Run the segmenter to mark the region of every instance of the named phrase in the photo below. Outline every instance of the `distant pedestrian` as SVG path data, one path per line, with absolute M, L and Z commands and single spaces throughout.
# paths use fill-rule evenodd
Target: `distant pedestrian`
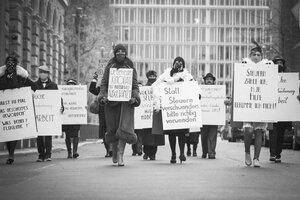
M 37 161 L 38 162 L 49 161 L 53 160 L 51 159 L 52 149 L 52 136 L 38 136 L 37 139 L 37 146 L 39 155 Z M 51 81 L 50 76 L 50 70 L 48 66 L 45 65 L 38 67 L 39 71 L 39 78 L 36 82 L 37 90 L 58 90 L 57 84 Z
M 256 167 L 260 167 L 259 159 L 262 143 L 262 139 L 263 135 L 267 128 L 267 123 L 261 122 L 243 122 L 244 135 L 245 155 L 245 163 L 247 166 L 251 166 L 252 164 L 250 149 L 251 142 L 254 134 L 254 149 L 253 166 Z M 250 54 L 250 58 L 247 58 L 243 59 L 242 63 L 255 64 L 272 64 L 273 62 L 269 60 L 265 59 L 262 59 L 262 49 L 257 43 L 255 47 L 251 49 Z
M 202 154 L 202 158 L 207 158 L 207 154 L 209 159 L 215 159 L 216 157 L 216 146 L 217 142 L 218 126 L 216 125 L 203 125 L 203 127 L 201 129 L 201 134 Z M 216 79 L 212 73 L 207 73 L 205 77 L 203 77 L 205 86 L 206 85 L 215 85 L 215 83 Z
M 99 105 L 99 111 L 98 115 L 99 119 L 99 138 L 102 139 L 103 139 L 103 141 L 106 151 L 105 157 L 112 157 L 112 145 L 108 144 L 105 139 L 106 128 L 106 124 L 104 111 L 104 107 L 103 105 Z M 93 79 L 90 84 L 89 91 L 91 93 L 96 96 L 98 96 L 100 92 L 100 86 L 97 87 L 98 77 L 98 75 L 95 71 L 93 78 Z
M 151 160 L 156 160 L 156 155 L 158 147 L 158 146 L 165 145 L 165 140 L 164 135 L 162 135 L 152 134 L 152 128 L 147 128 L 149 129 L 142 129 L 141 133 L 142 135 L 142 140 L 144 155 L 143 154 L 143 159 L 147 160 L 148 158 Z M 150 86 L 155 82 L 157 78 L 157 74 L 155 71 L 151 70 L 146 73 L 146 76 L 148 80 L 146 84 L 146 86 Z
M 100 104 L 104 105 L 107 132 L 105 136 L 107 143 L 112 143 L 113 156 L 112 159 L 113 163 L 118 163 L 118 166 L 124 166 L 123 156 L 126 143 L 136 143 L 137 137 L 134 131 L 134 108 L 140 105 L 139 89 L 137 79 L 137 74 L 136 70 L 133 66 L 132 62 L 127 56 L 127 49 L 123 45 L 119 44 L 114 47 L 114 58 L 111 59 L 105 69 L 100 88 L 99 101 Z M 108 101 L 108 95 L 110 68 L 122 69 L 133 69 L 132 86 L 132 90 L 131 99 L 126 102 Z
M 31 89 L 34 90 L 36 89 L 34 82 L 29 79 L 29 75 L 27 71 L 25 69 L 18 65 L 18 60 L 16 56 L 15 55 L 11 55 L 6 58 L 5 65 L 0 67 L 0 90 L 13 89 L 22 87 L 31 86 Z M 14 161 L 14 153 L 17 143 L 17 141 L 9 141 L 5 143 L 8 151 L 8 160 L 7 158 L 6 164 L 12 164 Z
M 62 129 L 65 133 L 65 142 L 67 149 L 68 154 L 67 158 L 78 158 L 79 156 L 78 149 L 79 139 L 79 135 L 80 125 L 73 124 L 71 125 L 64 125 L 63 124 Z M 67 81 L 67 85 L 77 85 L 77 81 L 73 79 L 68 79 Z M 73 142 L 73 153 L 71 147 L 72 145 Z M 72 144 L 71 142 L 72 139 Z
M 159 88 L 160 83 L 165 82 L 169 84 L 176 84 L 177 82 L 188 81 L 192 81 L 193 79 L 192 75 L 185 69 L 185 62 L 183 58 L 181 57 L 176 57 L 173 62 L 173 66 L 169 68 L 166 69 L 162 75 L 160 75 L 158 79 L 152 84 L 154 99 L 154 109 L 156 113 L 159 113 L 161 109 L 161 95 L 164 95 L 160 93 Z M 164 134 L 167 134 L 169 137 L 169 141 L 172 154 L 171 158 L 170 163 L 176 163 L 176 138 L 178 138 L 179 147 L 180 151 L 180 157 L 179 155 L 180 162 L 186 161 L 185 152 L 184 153 L 185 143 L 185 136 L 189 131 L 189 129 L 178 129 L 174 130 L 164 130 Z

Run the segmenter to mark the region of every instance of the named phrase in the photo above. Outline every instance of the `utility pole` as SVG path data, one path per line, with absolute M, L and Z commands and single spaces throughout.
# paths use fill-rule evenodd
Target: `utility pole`
M 77 82 L 80 83 L 80 41 L 81 25 L 81 19 L 86 16 L 82 12 L 83 9 L 81 7 L 77 7 L 79 8 L 76 8 L 76 13 L 72 15 L 75 17 L 75 29 L 77 36 Z

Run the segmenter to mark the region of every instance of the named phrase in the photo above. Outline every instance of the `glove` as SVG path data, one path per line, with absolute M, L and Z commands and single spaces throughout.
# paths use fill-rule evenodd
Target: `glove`
M 98 74 L 95 72 L 93 75 L 93 79 L 98 80 Z
M 105 97 L 104 96 L 101 100 L 100 98 L 100 102 L 103 106 L 104 105 L 108 104 L 109 100 Z
M 129 101 L 129 105 L 130 103 L 131 105 L 137 103 L 138 102 L 136 98 L 132 97 Z

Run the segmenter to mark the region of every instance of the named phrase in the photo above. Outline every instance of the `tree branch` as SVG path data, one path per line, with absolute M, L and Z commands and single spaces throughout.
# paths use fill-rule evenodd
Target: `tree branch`
M 92 43 L 90 48 L 83 50 L 84 51 L 80 54 L 81 56 L 87 53 L 88 53 L 94 49 L 96 44 L 98 40 L 97 38 L 95 39 L 94 39 Z

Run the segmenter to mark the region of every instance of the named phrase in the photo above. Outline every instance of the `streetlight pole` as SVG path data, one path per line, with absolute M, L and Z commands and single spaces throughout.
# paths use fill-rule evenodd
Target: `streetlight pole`
M 82 13 L 82 9 L 83 8 L 80 7 L 76 8 L 76 14 L 73 14 L 73 15 L 75 18 L 75 28 L 77 36 L 77 80 L 79 84 L 80 82 L 80 38 L 81 26 L 80 28 L 81 22 L 81 18 L 86 17 L 84 16 L 87 16 Z

